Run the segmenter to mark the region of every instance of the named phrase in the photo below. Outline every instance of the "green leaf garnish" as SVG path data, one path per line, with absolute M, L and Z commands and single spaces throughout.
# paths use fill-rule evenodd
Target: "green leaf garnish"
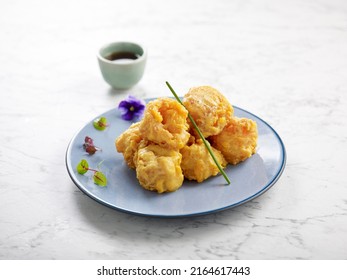
M 210 144 L 204 137 L 199 128 L 192 117 L 188 111 L 188 116 L 190 120 L 194 126 L 199 135 L 206 147 L 211 156 L 218 168 L 220 172 L 223 176 L 227 182 L 227 184 L 230 184 L 230 181 L 228 177 L 219 163 L 214 154 L 210 146 Z M 182 106 L 186 108 L 178 96 L 173 89 L 170 84 L 166 81 L 166 84 L 169 88 L 172 93 L 176 99 Z
M 88 162 L 84 159 L 82 159 L 78 164 L 76 169 L 78 173 L 84 175 L 87 171 L 91 171 L 94 172 L 93 177 L 93 179 L 94 183 L 98 185 L 103 187 L 107 185 L 107 179 L 106 177 L 101 171 L 90 168 Z M 100 166 L 102 162 L 100 163 L 99 163 L 98 167 Z
M 93 176 L 94 183 L 98 185 L 103 187 L 107 185 L 107 179 L 105 175 L 100 171 L 96 171 Z
M 98 130 L 106 130 L 104 129 L 108 126 L 107 122 L 107 119 L 104 117 L 100 117 L 93 121 L 93 126 Z
M 78 163 L 77 167 L 77 171 L 78 173 L 83 175 L 84 174 L 89 170 L 89 166 L 88 162 L 84 159 L 83 159 Z

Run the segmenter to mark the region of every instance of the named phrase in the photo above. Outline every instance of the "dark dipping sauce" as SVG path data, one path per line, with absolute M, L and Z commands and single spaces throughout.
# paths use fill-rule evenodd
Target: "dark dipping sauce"
M 128 59 L 134 60 L 138 59 L 141 55 L 131 52 L 127 52 L 123 51 L 125 52 L 116 52 L 112 53 L 107 56 L 105 56 L 105 59 L 113 61 L 115 60 Z

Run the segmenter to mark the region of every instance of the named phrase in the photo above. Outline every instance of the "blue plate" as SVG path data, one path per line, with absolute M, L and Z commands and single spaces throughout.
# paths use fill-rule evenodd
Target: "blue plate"
M 66 164 L 69 175 L 78 188 L 90 197 L 103 205 L 125 212 L 139 215 L 163 217 L 181 217 L 207 214 L 238 206 L 260 195 L 274 185 L 281 175 L 285 167 L 286 157 L 285 148 L 282 141 L 273 128 L 260 118 L 240 108 L 233 105 L 235 116 L 253 119 L 258 124 L 258 152 L 245 161 L 235 166 L 229 165 L 225 170 L 231 181 L 231 185 L 226 185 L 225 179 L 221 176 L 212 177 L 201 183 L 186 180 L 180 189 L 175 192 L 160 194 L 143 189 L 139 184 L 134 170 L 128 168 L 121 154 L 116 151 L 114 143 L 116 138 L 130 126 L 132 122 L 122 120 L 117 109 L 110 110 L 95 118 L 102 116 L 106 117 L 110 126 L 103 131 L 96 130 L 93 126 L 93 120 L 89 122 L 74 136 L 69 144 L 66 154 Z M 99 168 L 107 177 L 109 184 L 105 187 L 101 187 L 93 183 L 92 177 L 93 173 L 89 172 L 83 175 L 77 174 L 76 167 L 81 159 L 87 159 L 90 168 Z M 103 149 L 90 156 L 83 150 L 84 136 L 90 136 L 94 141 L 94 145 Z

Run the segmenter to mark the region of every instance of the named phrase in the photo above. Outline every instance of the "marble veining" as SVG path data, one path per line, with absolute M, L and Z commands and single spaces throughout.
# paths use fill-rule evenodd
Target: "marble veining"
M 347 187 L 345 174 L 347 153 L 346 145 L 347 93 L 347 2 L 340 0 L 273 1 L 269 0 L 171 1 L 128 1 L 64 0 L 51 2 L 39 0 L 27 1 L 2 1 L 0 12 L 0 128 L 0 259 L 347 259 Z M 209 84 L 223 92 L 232 103 L 261 117 L 276 129 L 284 141 L 288 156 L 286 169 L 277 184 L 263 195 L 240 207 L 205 216 L 179 219 L 164 219 L 134 216 L 106 208 L 87 197 L 74 186 L 67 173 L 64 159 L 67 146 L 76 131 L 95 116 L 118 105 L 119 101 L 130 93 L 141 98 L 167 96 L 166 79 L 174 86 L 177 92 L 183 94 L 192 86 Z M 115 40 L 131 40 L 141 42 L 147 46 L 149 53 L 145 75 L 139 84 L 127 91 L 113 90 L 103 81 L 97 65 L 96 52 L 100 45 Z

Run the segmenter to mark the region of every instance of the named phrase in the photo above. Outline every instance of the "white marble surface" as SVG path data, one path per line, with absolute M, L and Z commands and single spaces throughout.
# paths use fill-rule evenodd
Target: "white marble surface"
M 347 139 L 347 2 L 343 0 L 248 1 L 132 0 L 82 1 L 0 0 L 0 165 L 0 259 L 347 259 L 347 181 L 346 177 Z M 260 116 L 276 129 L 285 143 L 288 155 L 285 172 L 275 186 L 259 198 L 237 208 L 206 216 L 181 219 L 162 219 L 133 216 L 106 208 L 81 193 L 74 185 L 67 174 L 64 158 L 68 142 L 77 130 L 93 117 L 116 106 L 129 92 L 139 97 L 165 96 L 169 93 L 164 83 L 166 79 L 182 94 L 192 86 L 207 84 L 214 86 L 227 95 L 231 102 Z M 122 92 L 112 90 L 101 78 L 95 54 L 99 46 L 112 40 L 136 40 L 148 46 L 149 56 L 145 75 L 139 84 L 130 90 Z

